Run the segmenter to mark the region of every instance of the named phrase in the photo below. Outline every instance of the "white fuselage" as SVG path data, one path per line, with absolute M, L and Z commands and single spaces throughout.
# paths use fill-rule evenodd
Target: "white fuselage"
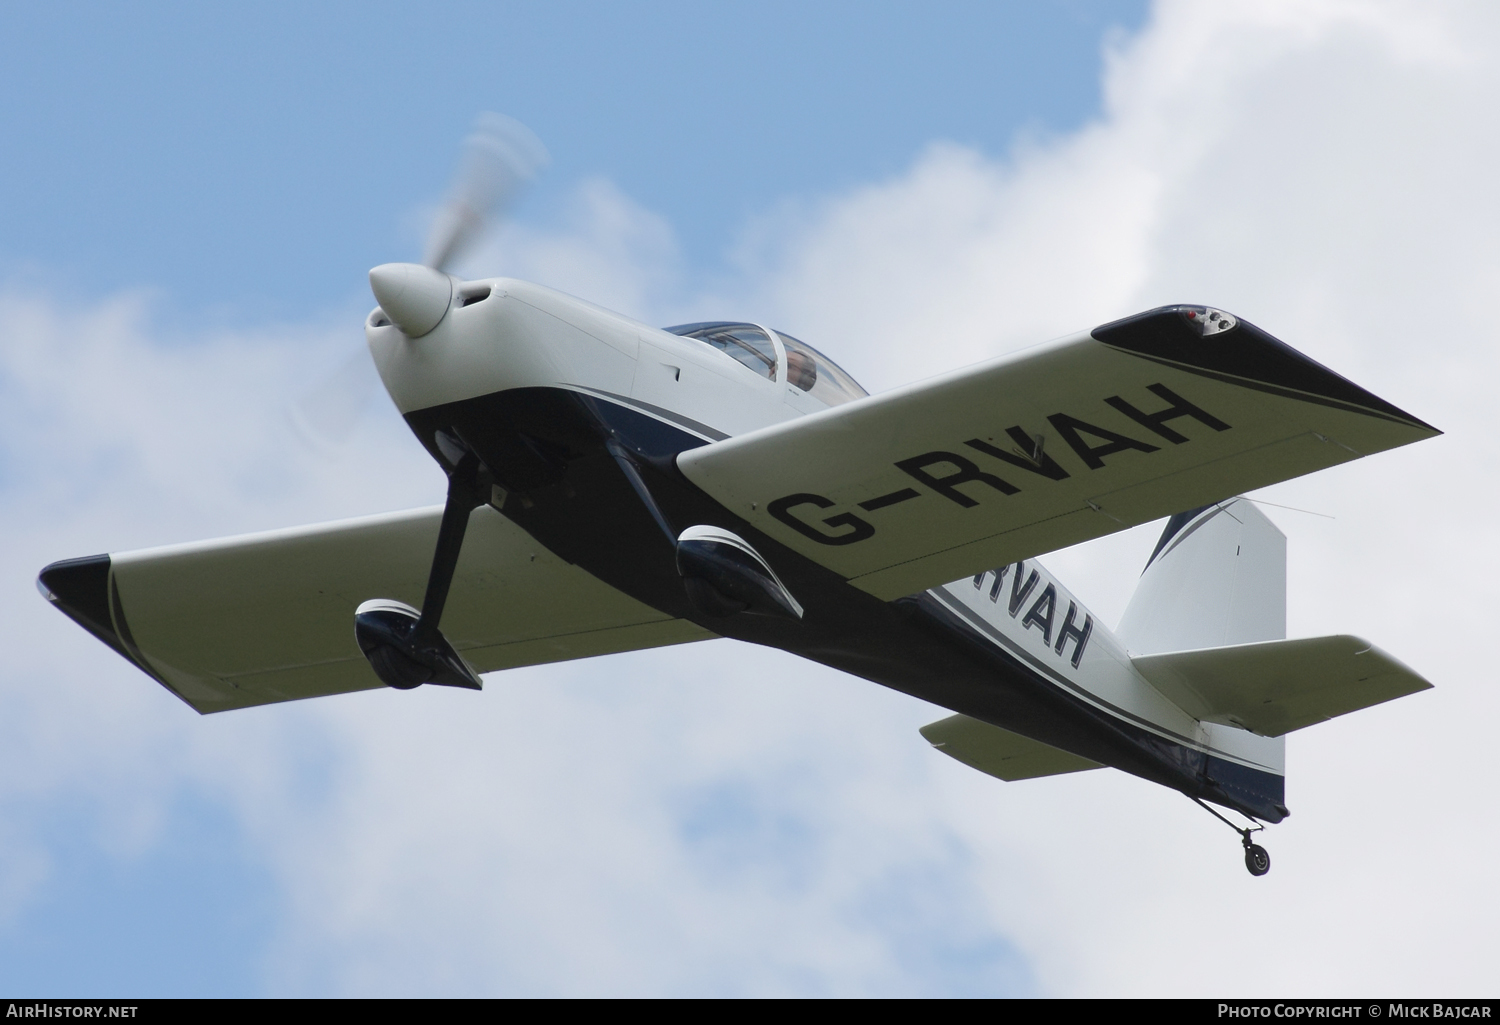
M 786 354 L 772 331 L 779 361 L 775 380 L 767 380 L 713 347 L 639 322 L 557 291 L 516 279 L 500 278 L 456 284 L 450 312 L 430 333 L 411 340 L 393 325 L 375 326 L 376 313 L 365 323 L 368 344 L 385 386 L 401 413 L 507 390 L 532 387 L 563 388 L 675 413 L 678 427 L 683 419 L 712 429 L 704 438 L 735 436 L 827 407 L 812 397 L 786 384 Z M 487 298 L 464 306 L 464 300 L 489 289 Z
M 760 376 L 721 351 L 551 289 L 513 278 L 454 282 L 452 305 L 433 330 L 413 340 L 373 312 L 366 324 L 367 341 L 386 389 L 402 414 L 495 393 L 528 388 L 563 389 L 623 404 L 712 442 L 829 408 L 787 382 L 787 354 L 773 331 L 778 361 L 774 381 Z M 996 572 L 943 585 L 927 592 L 1004 652 L 1056 687 L 1114 717 L 1174 743 L 1264 771 L 1283 775 L 1283 742 L 1227 726 L 1198 721 L 1160 693 L 1132 665 L 1129 651 L 1065 588 L 1033 560 Z M 1013 606 L 1017 575 L 1025 596 Z

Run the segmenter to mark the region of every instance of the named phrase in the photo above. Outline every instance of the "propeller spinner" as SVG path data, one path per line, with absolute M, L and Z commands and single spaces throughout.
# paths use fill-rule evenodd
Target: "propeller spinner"
M 411 338 L 421 337 L 433 330 L 446 314 L 452 299 L 453 278 L 431 267 L 407 263 L 389 263 L 373 268 L 369 273 L 371 289 L 381 309 L 404 334 Z
M 446 271 L 481 238 L 486 227 L 501 217 L 550 159 L 544 146 L 530 130 L 514 119 L 491 111 L 480 114 L 470 135 L 464 141 L 461 160 L 446 202 L 435 219 L 428 239 L 423 264 L 395 263 L 382 265 L 370 271 L 370 287 L 381 309 L 408 337 L 419 337 L 434 329 L 451 303 L 453 282 Z M 375 383 L 363 353 L 291 403 L 290 417 L 301 436 L 321 447 L 342 441 L 352 430 Z
M 409 337 L 419 337 L 431 331 L 442 319 L 452 298 L 452 280 L 445 271 L 479 239 L 489 222 L 503 213 L 548 160 L 548 153 L 534 134 L 517 120 L 488 111 L 478 117 L 474 130 L 465 141 L 461 161 L 446 203 L 435 220 L 429 236 L 423 265 L 399 263 L 381 265 L 370 271 L 371 289 L 385 314 Z

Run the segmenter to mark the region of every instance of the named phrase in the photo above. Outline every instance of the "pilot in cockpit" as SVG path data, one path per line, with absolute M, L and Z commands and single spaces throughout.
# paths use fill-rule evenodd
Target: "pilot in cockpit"
M 810 354 L 787 346 L 786 350 L 787 364 L 787 383 L 804 391 L 811 391 L 817 379 L 817 363 Z

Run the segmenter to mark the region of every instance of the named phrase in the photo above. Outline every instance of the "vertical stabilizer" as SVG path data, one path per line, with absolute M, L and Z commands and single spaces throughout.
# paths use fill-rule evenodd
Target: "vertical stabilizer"
M 1132 654 L 1151 654 L 1282 639 L 1286 634 L 1286 544 L 1284 535 L 1251 501 L 1238 497 L 1171 517 L 1145 569 L 1119 626 L 1118 636 Z

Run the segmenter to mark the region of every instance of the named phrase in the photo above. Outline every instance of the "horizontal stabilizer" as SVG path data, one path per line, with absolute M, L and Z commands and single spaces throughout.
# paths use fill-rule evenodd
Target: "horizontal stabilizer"
M 1133 665 L 1158 690 L 1198 720 L 1243 728 L 1264 736 L 1276 737 L 1344 714 L 1430 688 L 1431 684 L 1400 662 L 1359 637 L 1342 635 L 1313 638 L 1274 641 L 1134 657 Z
M 1006 781 L 1013 781 L 1062 774 L 1103 767 L 1098 763 L 964 715 L 955 715 L 922 727 L 920 733 L 938 750 L 973 768 Z

